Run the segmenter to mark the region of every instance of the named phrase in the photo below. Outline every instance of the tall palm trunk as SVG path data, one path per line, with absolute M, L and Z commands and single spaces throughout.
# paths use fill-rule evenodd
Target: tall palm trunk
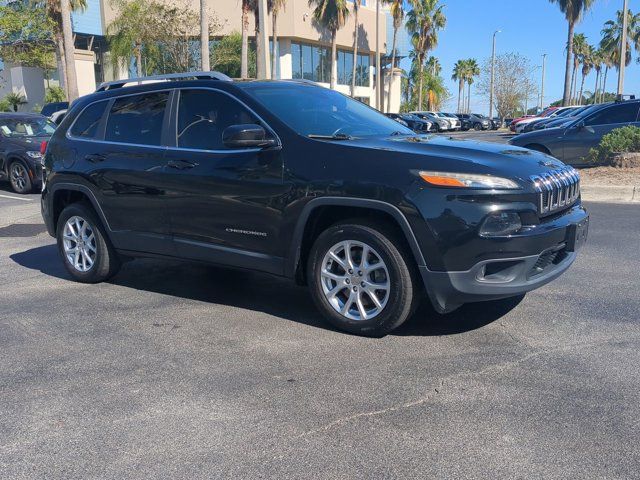
M 66 68 L 65 56 L 64 47 L 64 40 L 61 32 L 55 32 L 56 52 L 56 59 L 57 67 L 59 74 L 59 82 L 60 86 L 64 91 L 68 99 L 69 93 L 67 89 Z
M 570 103 L 573 105 L 576 94 L 576 86 L 577 78 L 576 76 L 578 67 L 577 56 L 574 55 L 574 62 L 571 79 L 570 99 Z
M 424 67 L 423 62 L 423 57 L 424 56 L 420 55 L 419 62 L 419 68 L 418 91 L 418 110 L 420 111 L 422 110 L 423 102 L 423 71 Z M 380 76 L 379 74 L 378 77 Z
M 396 54 L 395 56 L 398 28 L 394 19 L 394 28 L 392 44 L 392 48 L 391 65 L 389 71 L 389 80 L 387 100 L 387 110 L 386 108 L 387 114 L 391 109 L 391 86 L 393 79 L 395 60 Z M 384 83 L 383 88 L 384 90 Z
M 201 58 L 201 67 L 202 71 L 210 71 L 209 44 L 209 21 L 206 0 L 200 0 L 200 10 L 201 30 L 200 34 Z
M 600 70 L 596 71 L 596 75 L 594 91 L 593 96 L 593 102 L 594 104 L 597 103 L 598 93 L 600 77 Z
M 568 24 L 567 49 L 566 61 L 565 66 L 565 75 L 564 84 L 563 99 L 562 106 L 568 106 L 570 102 L 571 88 L 571 67 L 573 52 L 574 22 L 569 21 Z
M 64 55 L 66 67 L 67 93 L 68 102 L 72 102 L 79 97 L 77 79 L 75 64 L 75 50 L 72 29 L 70 6 L 69 0 L 60 0 L 60 8 L 62 20 L 62 24 L 64 44 Z
M 606 93 L 607 76 L 609 67 L 607 66 L 606 65 L 605 70 L 604 77 L 602 86 L 601 90 L 600 101 L 604 101 L 604 100 Z
M 331 62 L 330 85 L 330 89 L 334 90 L 336 85 L 337 79 L 337 42 L 336 38 L 337 32 L 335 29 L 331 31 Z
M 470 113 L 470 98 L 471 82 L 469 82 L 468 85 L 467 102 L 467 113 Z
M 461 110 L 461 99 L 464 95 L 464 81 L 461 77 L 461 79 L 459 79 L 459 92 L 458 96 L 457 113 L 462 113 Z
M 241 47 L 241 70 L 240 74 L 241 78 L 248 78 L 248 32 L 249 24 L 248 13 L 248 9 L 245 1 L 243 1 L 242 6 Z
M 351 86 L 351 96 L 355 97 L 356 78 L 358 53 L 358 44 L 359 22 L 359 7 L 355 5 L 357 0 L 355 0 L 354 3 L 355 27 L 354 32 L 353 65 L 352 69 Z
M 278 51 L 278 43 L 277 20 L 277 12 L 275 8 L 272 12 L 272 33 L 273 35 L 271 53 L 271 59 L 272 63 L 271 70 L 271 79 L 278 79 L 277 71 Z
M 263 50 L 265 48 L 269 47 L 262 44 L 262 39 L 260 33 L 259 11 L 257 8 L 254 12 L 255 30 L 256 56 L 257 59 L 262 58 Z M 261 79 L 266 77 L 264 72 L 262 70 L 261 62 L 257 61 L 256 72 L 257 78 Z
M 586 75 L 583 72 L 581 82 L 580 91 L 578 99 L 578 105 L 582 105 L 583 99 L 583 92 Z
M 137 77 L 142 77 L 143 75 L 142 62 L 142 57 L 141 52 L 142 46 L 140 42 L 136 40 L 135 47 L 136 69 Z

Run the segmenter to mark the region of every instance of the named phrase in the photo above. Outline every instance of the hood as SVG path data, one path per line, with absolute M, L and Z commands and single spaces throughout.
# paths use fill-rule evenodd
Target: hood
M 491 143 L 436 135 L 417 135 L 371 138 L 359 138 L 341 142 L 356 147 L 388 151 L 391 157 L 396 157 L 403 162 L 403 166 L 413 169 L 489 174 L 528 181 L 528 177 L 564 167 L 563 163 L 548 155 L 538 152 L 506 144 Z

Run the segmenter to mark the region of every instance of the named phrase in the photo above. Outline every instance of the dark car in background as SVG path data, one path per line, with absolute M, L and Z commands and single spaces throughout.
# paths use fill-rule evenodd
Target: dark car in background
M 76 101 L 46 148 L 41 208 L 48 232 L 57 239 L 58 251 L 69 275 L 78 282 L 95 283 L 106 280 L 117 272 L 122 258 L 149 256 L 188 260 L 270 273 L 309 285 L 311 297 L 324 317 L 336 327 L 357 334 L 378 336 L 393 330 L 413 314 L 425 292 L 438 312 L 449 312 L 468 302 L 500 299 L 524 294 L 557 278 L 571 266 L 586 238 L 589 217 L 581 203 L 578 176 L 574 169 L 535 151 L 433 135 L 418 135 L 375 110 L 335 91 L 301 81 L 236 81 L 216 72 L 176 75 L 154 79 L 154 83 L 118 81 Z M 545 178 L 559 181 L 547 191 Z
M 14 192 L 22 194 L 30 193 L 33 189 L 40 186 L 42 181 L 41 150 L 42 143 L 47 141 L 55 130 L 56 125 L 44 116 L 39 114 L 23 113 L 0 113 L 0 178 L 8 180 Z
M 462 131 L 466 131 L 471 130 L 472 126 L 469 114 L 456 114 L 456 115 L 460 121 Z
M 584 106 L 570 109 L 565 115 L 559 115 L 556 117 L 541 119 L 533 123 L 530 129 L 525 128 L 525 132 L 540 130 L 547 128 L 551 128 L 569 123 L 590 110 L 595 108 L 593 104 L 589 106 Z M 600 105 L 596 105 L 596 109 Z
M 546 153 L 568 164 L 576 166 L 584 166 L 588 164 L 586 158 L 591 148 L 596 147 L 600 142 L 603 136 L 615 129 L 630 125 L 640 126 L 640 100 L 626 100 L 597 105 L 588 108 L 576 117 L 568 120 L 559 126 L 521 134 L 511 139 L 510 144 Z
M 416 133 L 427 133 L 432 131 L 432 124 L 430 121 L 422 119 L 415 115 L 406 113 L 387 113 L 386 115 L 390 118 L 403 123 Z
M 473 129 L 478 131 L 482 130 L 486 130 L 491 128 L 491 123 L 490 119 L 481 114 L 477 114 L 471 113 L 469 116 L 469 121 Z

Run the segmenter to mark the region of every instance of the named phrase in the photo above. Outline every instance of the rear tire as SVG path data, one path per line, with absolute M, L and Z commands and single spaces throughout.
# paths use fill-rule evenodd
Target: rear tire
M 400 326 L 416 309 L 421 296 L 419 279 L 412 254 L 405 249 L 403 243 L 392 230 L 385 226 L 363 220 L 334 225 L 320 234 L 313 244 L 308 261 L 307 274 L 312 296 L 317 307 L 332 325 L 341 330 L 364 336 L 381 336 Z M 366 250 L 367 256 L 364 260 L 362 256 Z
M 58 248 L 65 267 L 74 280 L 84 283 L 96 283 L 104 281 L 116 274 L 120 267 L 120 261 L 111 243 L 101 222 L 91 207 L 83 203 L 75 203 L 66 207 L 61 213 L 57 223 L 56 234 Z
M 474 130 L 478 131 L 482 130 L 482 125 L 479 123 L 475 123 L 474 126 Z

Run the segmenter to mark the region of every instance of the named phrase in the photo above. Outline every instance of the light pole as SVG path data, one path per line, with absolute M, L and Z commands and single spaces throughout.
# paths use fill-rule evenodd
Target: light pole
M 542 70 L 541 87 L 540 100 L 540 104 L 539 106 L 541 111 L 544 107 L 544 91 L 545 73 L 546 53 L 545 53 L 543 54 L 542 55 Z
M 261 72 L 263 79 L 267 79 L 271 78 L 270 72 L 269 49 L 269 38 L 267 30 L 267 0 L 258 0 L 259 31 L 259 34 L 261 38 L 262 46 L 261 52 L 258 56 L 258 72 Z
M 617 92 L 618 96 L 623 94 L 624 86 L 624 78 L 626 62 L 627 33 L 628 25 L 628 0 L 624 0 L 623 5 L 623 21 L 621 37 L 620 60 L 619 67 L 619 71 Z
M 495 58 L 496 38 L 496 34 L 501 32 L 501 30 L 497 30 L 493 33 L 492 50 L 491 70 L 490 87 L 490 97 L 489 114 L 489 118 L 493 118 L 493 110 L 494 88 L 494 80 Z

